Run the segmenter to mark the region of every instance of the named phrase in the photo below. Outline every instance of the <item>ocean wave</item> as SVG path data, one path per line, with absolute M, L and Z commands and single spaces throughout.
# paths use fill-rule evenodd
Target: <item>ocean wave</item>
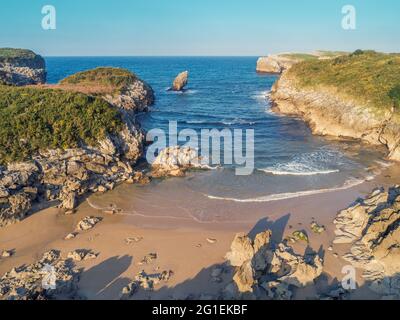
M 337 191 L 346 190 L 352 188 L 365 182 L 373 179 L 374 177 L 371 176 L 364 179 L 359 179 L 353 178 L 349 179 L 341 186 L 329 188 L 309 190 L 295 192 L 281 193 L 258 197 L 252 198 L 243 199 L 224 197 L 220 197 L 204 194 L 207 198 L 214 200 L 219 200 L 237 202 L 244 203 L 265 202 L 269 202 L 289 199 L 307 196 L 326 193 Z
M 265 91 L 258 91 L 254 93 L 251 97 L 256 100 L 264 102 L 268 100 L 270 92 L 271 91 L 267 90 Z
M 227 126 L 236 125 L 254 125 L 258 122 L 237 118 L 233 119 L 229 119 L 215 120 L 189 120 L 183 121 L 184 123 L 189 124 L 198 124 L 217 125 L 223 125 Z
M 171 94 L 184 95 L 190 95 L 198 93 L 198 90 L 192 89 L 185 89 L 182 91 L 177 91 L 171 90 L 171 88 L 169 87 L 165 89 L 165 91 Z
M 336 169 L 334 170 L 325 170 L 315 171 L 301 172 L 289 171 L 285 171 L 269 169 L 258 169 L 256 170 L 260 171 L 274 175 L 285 175 L 304 176 L 323 175 L 327 174 L 338 173 L 341 171 Z
M 343 154 L 336 150 L 331 149 L 327 147 L 322 147 L 315 151 L 296 155 L 289 161 L 284 163 L 278 163 L 272 166 L 258 169 L 258 170 L 269 174 L 278 175 L 286 175 L 307 176 L 331 174 L 340 172 L 339 167 L 345 167 L 351 164 L 345 159 Z

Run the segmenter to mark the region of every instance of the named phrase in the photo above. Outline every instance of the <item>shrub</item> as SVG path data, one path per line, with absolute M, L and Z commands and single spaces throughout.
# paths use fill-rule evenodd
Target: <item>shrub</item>
M 31 87 L 14 87 L 0 85 L 0 164 L 29 159 L 40 150 L 45 149 L 59 148 L 63 149 L 77 147 L 83 144 L 95 146 L 99 138 L 104 138 L 106 134 L 118 132 L 122 127 L 122 122 L 118 110 L 100 98 L 94 97 L 79 93 L 66 91 Z

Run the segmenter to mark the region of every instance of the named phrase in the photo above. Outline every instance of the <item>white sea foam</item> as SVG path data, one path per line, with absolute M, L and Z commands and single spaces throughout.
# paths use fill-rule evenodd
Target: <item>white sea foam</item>
M 340 170 L 325 170 L 315 171 L 301 172 L 289 171 L 285 171 L 269 169 L 258 169 L 258 171 L 260 171 L 274 175 L 286 175 L 301 176 L 305 176 L 322 175 L 336 173 L 340 172 Z
M 220 197 L 204 194 L 204 195 L 210 199 L 217 200 L 230 201 L 244 203 L 265 202 L 269 202 L 282 200 L 295 198 L 325 193 L 343 190 L 346 190 L 361 184 L 368 181 L 374 177 L 369 177 L 365 179 L 360 179 L 352 178 L 348 180 L 341 186 L 330 188 L 309 190 L 303 191 L 293 192 L 274 194 L 252 198 L 243 199 L 224 197 Z
M 252 98 L 258 101 L 265 102 L 268 100 L 270 92 L 271 91 L 268 90 L 264 91 L 259 91 L 255 92 L 252 96 Z

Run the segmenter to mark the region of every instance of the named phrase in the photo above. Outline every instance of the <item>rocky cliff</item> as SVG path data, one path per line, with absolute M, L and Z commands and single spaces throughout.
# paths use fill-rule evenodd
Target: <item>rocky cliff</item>
M 256 71 L 262 73 L 280 74 L 284 71 L 288 69 L 295 63 L 299 62 L 301 60 L 286 57 L 281 55 L 271 55 L 264 57 L 260 57 L 257 62 Z
M 0 83 L 20 86 L 24 85 L 41 84 L 46 82 L 46 72 L 44 59 L 40 56 L 29 50 L 19 49 L 4 48 L 0 50 Z
M 26 144 L 22 151 L 30 150 L 32 154 L 24 157 L 22 162 L 9 162 L 0 169 L 0 228 L 19 221 L 33 211 L 35 204 L 41 201 L 53 201 L 60 204 L 67 214 L 73 213 L 80 196 L 90 192 L 104 192 L 113 188 L 118 183 L 125 181 L 132 183 L 145 179 L 143 173 L 132 168 L 143 153 L 144 136 L 135 119 L 135 113 L 139 110 L 144 110 L 154 101 L 152 88 L 136 77 L 130 79 L 129 87 L 123 86 L 123 91 L 115 87 L 113 91 L 114 104 L 110 104 L 101 99 L 88 96 L 81 93 L 67 92 L 66 87 L 62 90 L 46 88 L 29 88 L 28 96 L 23 88 L 5 90 L 21 90 L 12 93 L 19 99 L 31 99 L 31 105 L 22 102 L 17 106 L 26 105 L 39 115 L 35 117 L 38 128 L 34 127 L 31 136 L 37 136 L 38 130 L 50 128 L 56 143 L 67 147 L 50 148 L 42 145 L 52 141 L 44 140 L 47 132 L 40 132 L 39 137 L 43 140 L 25 139 L 25 144 L 31 143 L 30 149 Z M 60 108 L 52 109 L 41 108 L 35 111 L 36 103 L 35 96 L 38 95 L 40 101 L 47 101 L 61 104 Z M 81 108 L 77 103 L 84 101 L 82 116 L 75 111 L 76 107 Z M 42 128 L 40 124 L 42 112 L 46 114 L 46 126 Z M 59 109 L 62 108 L 72 111 L 64 113 Z M 11 110 L 16 106 L 4 104 Z M 67 101 L 75 101 L 71 106 L 66 104 Z M 61 131 L 57 137 L 60 126 L 66 126 Z M 15 150 L 20 151 L 18 142 Z M 18 123 L 8 121 L 9 125 Z M 107 71 L 113 75 L 113 69 Z M 123 97 L 132 97 L 128 101 Z M 117 96 L 122 91 L 120 100 Z M 25 111 L 17 109 L 20 114 Z M 9 143 L 7 139 L 0 142 Z M 55 117 L 50 116 L 56 111 Z M 15 144 L 9 144 L 10 149 Z M 37 144 L 41 147 L 35 150 Z M 115 108 L 117 113 L 112 113 Z M 71 118 L 72 113 L 76 118 Z
M 351 69 L 352 65 L 361 65 L 357 57 L 350 57 L 342 60 L 336 60 L 313 63 L 299 63 L 284 73 L 273 87 L 270 96 L 273 103 L 273 110 L 283 114 L 299 116 L 309 124 L 314 134 L 344 138 L 352 138 L 359 139 L 374 145 L 385 145 L 388 150 L 388 158 L 395 160 L 400 160 L 400 112 L 396 101 L 390 98 L 388 92 L 394 92 L 395 84 L 383 80 L 386 71 L 390 75 L 390 70 L 382 70 L 372 69 L 374 63 L 379 63 L 367 57 L 365 69 L 361 70 Z M 400 66 L 399 58 L 395 57 L 394 62 L 386 66 Z M 304 72 L 307 69 L 309 73 Z

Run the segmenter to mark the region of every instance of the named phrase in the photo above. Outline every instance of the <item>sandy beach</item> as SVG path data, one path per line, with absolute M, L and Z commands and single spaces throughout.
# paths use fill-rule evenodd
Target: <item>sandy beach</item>
M 313 250 L 321 252 L 324 259 L 324 274 L 318 280 L 315 286 L 295 291 L 295 298 L 301 299 L 315 297 L 316 290 L 328 285 L 333 281 L 342 277 L 341 271 L 346 262 L 339 257 L 349 248 L 344 245 L 334 245 L 332 251 L 327 250 L 334 237 L 332 222 L 338 211 L 349 206 L 358 196 L 364 196 L 376 187 L 396 185 L 400 170 L 398 164 L 385 169 L 373 180 L 349 189 L 273 202 L 253 204 L 236 204 L 231 208 L 225 203 L 225 209 L 239 211 L 246 217 L 245 221 L 234 221 L 200 222 L 193 219 L 149 217 L 124 213 L 110 215 L 90 206 L 88 201 L 84 200 L 73 215 L 65 216 L 59 209 L 50 207 L 36 213 L 19 223 L 0 229 L 0 250 L 11 250 L 15 253 L 9 258 L 0 258 L 0 275 L 20 265 L 32 263 L 40 258 L 43 253 L 51 249 L 61 250 L 62 257 L 74 249 L 90 249 L 99 255 L 96 259 L 76 263 L 82 270 L 78 286 L 80 295 L 89 299 L 118 299 L 123 288 L 143 269 L 149 274 L 171 269 L 174 273 L 168 283 L 157 285 L 153 292 L 141 290 L 132 299 L 185 299 L 193 297 L 202 298 L 211 297 L 223 289 L 233 277 L 228 267 L 221 283 L 211 281 L 213 266 L 223 264 L 225 256 L 236 233 L 243 232 L 252 235 L 270 228 L 273 232 L 273 240 L 278 242 L 296 230 L 306 230 L 310 240 L 309 245 Z M 66 235 L 75 231 L 76 223 L 86 216 L 102 217 L 102 221 L 89 231 L 80 231 L 74 239 L 64 240 Z M 313 219 L 326 226 L 326 232 L 320 235 L 310 232 L 310 223 Z M 157 253 L 157 259 L 147 265 L 139 265 L 142 258 L 150 253 Z M 304 253 L 307 244 L 296 243 L 293 248 L 299 253 Z M 112 194 L 127 185 L 122 185 L 104 196 L 112 199 Z M 127 238 L 138 237 L 139 241 L 127 244 Z M 371 292 L 366 292 L 364 298 L 375 298 Z M 358 284 L 362 286 L 362 279 L 358 276 Z M 239 212 L 232 212 L 234 218 Z M 180 194 L 174 200 L 179 201 Z M 116 201 L 119 206 L 125 205 Z

